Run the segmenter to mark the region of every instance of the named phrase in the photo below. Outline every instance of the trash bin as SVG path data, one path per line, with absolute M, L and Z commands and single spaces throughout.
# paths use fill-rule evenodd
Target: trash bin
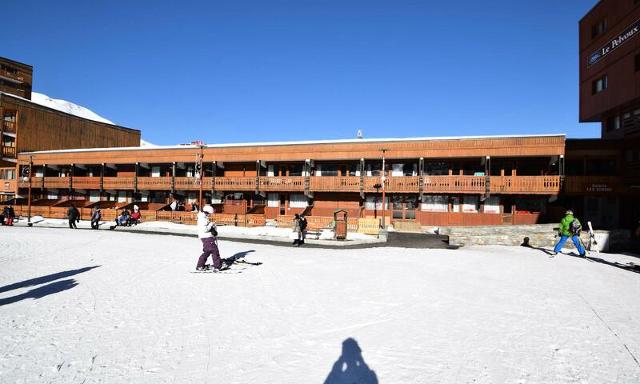
M 343 210 L 334 210 L 335 233 L 335 238 L 338 240 L 345 240 L 347 236 L 347 211 Z

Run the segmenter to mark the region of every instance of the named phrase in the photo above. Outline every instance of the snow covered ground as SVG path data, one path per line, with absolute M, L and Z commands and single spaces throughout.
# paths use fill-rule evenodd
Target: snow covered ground
M 222 256 L 243 255 L 247 261 L 263 261 L 262 266 L 239 265 L 235 274 L 191 274 L 201 247 L 194 238 L 118 232 L 45 228 L 0 227 L 0 383 L 15 383 L 467 383 L 640 383 L 640 299 L 640 274 L 618 267 L 634 257 L 618 255 L 595 255 L 600 263 L 565 255 L 553 259 L 536 249 L 494 247 L 441 250 L 378 248 L 351 250 L 309 249 L 220 241 Z

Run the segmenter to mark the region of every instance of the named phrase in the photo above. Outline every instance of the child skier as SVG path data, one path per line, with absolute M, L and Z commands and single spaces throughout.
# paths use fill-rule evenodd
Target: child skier
M 561 221 L 558 236 L 559 234 L 560 238 L 554 249 L 554 255 L 557 255 L 562 249 L 562 248 L 569 237 L 571 238 L 581 257 L 586 257 L 586 251 L 582 245 L 579 237 L 581 229 L 581 225 L 578 219 L 573 216 L 573 212 L 571 210 L 567 210 L 564 217 Z
M 212 267 L 215 270 L 222 270 L 222 262 L 216 242 L 216 238 L 217 232 L 214 223 L 211 222 L 209 216 L 214 213 L 214 208 L 210 205 L 206 205 L 197 216 L 197 228 L 198 236 L 203 245 L 203 252 L 200 256 L 197 263 L 196 270 L 200 271 L 204 270 L 206 261 L 209 255 L 211 255 L 213 264 Z

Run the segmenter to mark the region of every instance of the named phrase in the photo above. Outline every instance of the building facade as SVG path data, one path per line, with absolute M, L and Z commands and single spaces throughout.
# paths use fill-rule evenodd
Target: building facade
M 32 85 L 33 70 L 32 66 L 14 61 L 6 58 L 0 57 L 0 92 L 3 92 L 16 95 L 26 99 L 31 99 Z
M 565 139 L 563 135 L 536 136 L 517 136 L 351 140 L 279 143 L 42 151 L 19 154 L 18 173 L 31 166 L 33 177 L 29 180 L 21 179 L 16 186 L 16 195 L 26 197 L 30 191 L 34 206 L 65 205 L 72 201 L 79 206 L 121 209 L 134 203 L 151 211 L 165 211 L 174 199 L 190 204 L 199 201 L 201 190 L 203 202 L 215 204 L 219 212 L 259 216 L 265 220 L 283 218 L 300 212 L 312 217 L 330 217 L 336 209 L 346 210 L 351 218 L 382 218 L 401 226 L 530 224 L 556 219 L 558 214 L 550 203 L 563 190 Z M 383 205 L 383 193 L 387 204 Z
M 602 126 L 602 138 L 608 139 L 628 137 L 640 137 L 640 0 L 602 0 L 579 21 L 580 118 L 580 122 L 600 122 Z
M 0 62 L 3 66 L 2 79 L 11 75 L 16 79 L 20 79 L 22 87 L 0 87 L 0 201 L 5 201 L 15 197 L 15 187 L 18 176 L 16 172 L 17 154 L 21 152 L 56 149 L 140 146 L 140 131 L 106 123 L 95 121 L 56 110 L 30 101 L 32 68 L 0 57 Z M 6 70 L 10 65 L 14 66 Z

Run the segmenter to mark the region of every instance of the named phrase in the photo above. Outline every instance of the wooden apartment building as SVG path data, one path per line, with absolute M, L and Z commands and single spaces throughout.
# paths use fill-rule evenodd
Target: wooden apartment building
M 0 119 L 0 201 L 7 201 L 15 196 L 17 175 L 16 168 L 18 152 L 78 148 L 115 147 L 140 146 L 140 131 L 87 119 L 56 110 L 30 101 L 31 91 L 32 67 L 0 57 L 1 72 L 0 81 Z

